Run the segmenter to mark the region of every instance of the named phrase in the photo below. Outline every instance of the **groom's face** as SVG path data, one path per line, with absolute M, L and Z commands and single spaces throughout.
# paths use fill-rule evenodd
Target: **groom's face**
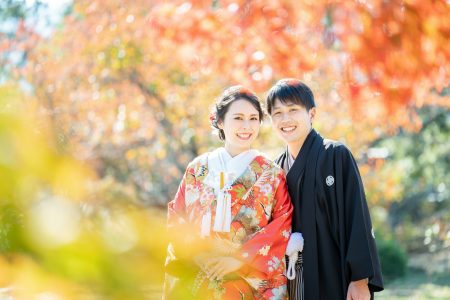
M 271 114 L 272 124 L 279 137 L 287 144 L 303 142 L 310 131 L 312 127 L 312 123 L 315 113 L 315 108 L 311 108 L 308 112 L 305 107 L 301 105 L 292 103 L 283 103 L 277 99 L 276 99 L 273 106 Z

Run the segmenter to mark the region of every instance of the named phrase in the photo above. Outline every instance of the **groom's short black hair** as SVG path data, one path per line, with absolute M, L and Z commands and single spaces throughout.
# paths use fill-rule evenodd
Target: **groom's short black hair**
M 313 94 L 310 88 L 304 83 L 297 79 L 292 79 L 288 78 L 279 80 L 269 91 L 266 100 L 266 106 L 269 114 L 271 114 L 274 104 L 277 99 L 283 104 L 290 103 L 297 104 L 303 106 L 308 112 L 311 108 L 316 107 Z

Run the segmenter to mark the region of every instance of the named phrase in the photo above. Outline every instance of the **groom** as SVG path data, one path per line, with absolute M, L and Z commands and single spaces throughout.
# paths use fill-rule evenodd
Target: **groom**
M 266 101 L 267 108 L 272 120 L 272 124 L 274 129 L 287 146 L 286 151 L 277 159 L 277 163 L 286 171 L 289 191 L 294 207 L 292 231 L 302 233 L 304 238 L 303 261 L 304 295 L 306 300 L 364 300 L 373 299 L 373 293 L 383 290 L 381 270 L 368 208 L 362 182 L 356 162 L 351 153 L 342 143 L 322 138 L 312 127 L 316 109 L 313 94 L 308 86 L 296 79 L 284 79 L 279 81 L 270 89 Z

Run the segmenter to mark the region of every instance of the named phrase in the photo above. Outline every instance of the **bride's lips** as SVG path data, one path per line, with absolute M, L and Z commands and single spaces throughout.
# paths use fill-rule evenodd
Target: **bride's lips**
M 244 140 L 249 140 L 251 138 L 252 134 L 250 133 L 237 133 L 236 135 L 239 139 Z

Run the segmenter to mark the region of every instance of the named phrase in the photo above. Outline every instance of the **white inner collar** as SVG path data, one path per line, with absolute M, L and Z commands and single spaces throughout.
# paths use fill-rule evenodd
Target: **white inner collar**
M 288 149 L 287 153 L 288 152 L 287 162 L 288 166 L 288 170 L 290 170 L 290 169 L 294 163 L 295 161 L 295 159 L 289 151 Z
M 224 187 L 228 187 L 239 177 L 243 174 L 249 165 L 254 159 L 255 157 L 259 155 L 259 151 L 252 149 L 241 153 L 233 157 L 227 152 L 225 148 L 221 147 L 213 151 L 212 151 L 208 157 L 208 174 L 206 179 L 205 177 L 205 182 L 209 185 L 213 187 L 218 190 L 220 182 L 220 172 L 224 172 L 225 176 L 224 179 Z

